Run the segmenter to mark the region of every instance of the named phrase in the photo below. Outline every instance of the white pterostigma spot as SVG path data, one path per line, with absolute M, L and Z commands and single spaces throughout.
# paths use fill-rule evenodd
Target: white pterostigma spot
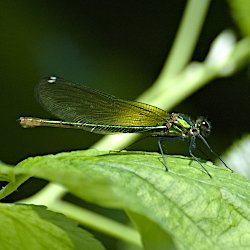
M 55 76 L 50 76 L 47 81 L 49 83 L 55 83 L 57 79 L 57 77 Z

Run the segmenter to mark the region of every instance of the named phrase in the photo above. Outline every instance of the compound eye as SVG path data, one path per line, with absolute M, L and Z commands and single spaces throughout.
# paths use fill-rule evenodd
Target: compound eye
M 205 129 L 209 127 L 209 125 L 207 121 L 205 120 L 202 121 L 200 127 L 201 125 L 201 128 Z
M 211 127 L 210 123 L 206 120 L 202 120 L 200 123 L 200 128 L 201 132 L 204 136 L 208 136 L 209 135 L 211 131 Z

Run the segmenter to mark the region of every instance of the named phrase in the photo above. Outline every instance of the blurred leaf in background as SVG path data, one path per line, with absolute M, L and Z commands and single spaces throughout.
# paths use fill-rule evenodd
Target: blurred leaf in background
M 228 0 L 228 2 L 231 8 L 231 12 L 233 17 L 241 32 L 243 36 L 250 36 L 250 25 L 249 27 L 250 21 L 250 14 L 249 16 L 250 10 L 250 2 L 247 0 Z

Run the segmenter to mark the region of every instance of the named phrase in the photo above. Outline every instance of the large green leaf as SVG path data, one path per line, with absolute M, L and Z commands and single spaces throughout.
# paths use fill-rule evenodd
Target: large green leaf
M 68 219 L 63 215 L 46 210 L 45 207 L 40 206 L 16 204 L 0 204 L 0 220 L 1 224 L 0 231 L 0 250 L 24 250 L 28 249 L 43 250 L 47 249 L 52 250 L 62 250 L 60 249 L 69 250 L 78 249 L 87 250 L 91 249 L 96 250 L 104 250 L 101 244 L 96 240 L 87 232 L 77 227 L 77 223 Z
M 211 174 L 213 178 L 204 173 L 198 163 L 187 158 L 178 156 L 167 157 L 170 172 L 166 172 L 160 155 L 156 153 L 128 152 L 113 153 L 88 150 L 29 158 L 22 162 L 14 169 L 16 176 L 34 176 L 62 184 L 71 192 L 81 198 L 99 205 L 125 209 L 141 233 L 145 249 L 152 249 L 152 241 L 157 249 L 166 249 L 166 245 L 173 247 L 173 243 L 177 249 L 250 249 L 250 182 L 246 179 L 221 167 L 216 167 L 211 162 L 203 163 Z M 162 245 L 163 240 L 167 242 Z

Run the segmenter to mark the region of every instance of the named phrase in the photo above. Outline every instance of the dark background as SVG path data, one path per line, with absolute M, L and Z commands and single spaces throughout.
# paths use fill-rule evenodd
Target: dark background
M 84 83 L 89 86 L 120 97 L 133 100 L 151 85 L 157 77 L 170 49 L 184 9 L 186 1 L 96 1 L 92 0 L 84 1 L 0 1 L 0 28 L 1 32 L 0 47 L 0 81 L 1 85 L 0 98 L 1 102 L 0 109 L 1 114 L 0 159 L 8 164 L 15 164 L 29 156 L 40 155 L 88 148 L 102 136 L 82 131 L 49 128 L 25 129 L 21 128 L 16 120 L 21 116 L 31 116 L 49 118 L 54 118 L 40 107 L 34 97 L 34 87 L 41 77 L 53 74 L 61 76 L 69 80 Z M 195 117 L 199 115 L 205 115 L 212 121 L 213 129 L 212 133 L 208 140 L 214 149 L 222 153 L 236 140 L 249 130 L 249 82 L 247 69 L 243 69 L 230 78 L 215 80 L 174 108 L 175 112 L 187 113 Z M 220 32 L 230 27 L 240 36 L 232 20 L 229 7 L 226 1 L 212 1 L 200 39 L 192 60 L 203 61 L 209 49 L 210 44 Z M 155 140 L 149 139 L 134 145 L 132 149 L 157 151 L 157 145 Z M 169 153 L 187 153 L 187 145 L 182 143 L 173 143 L 169 148 Z M 19 192 L 20 197 L 25 192 Z M 40 185 L 36 184 L 34 190 Z
M 48 118 L 54 118 L 36 103 L 34 96 L 34 87 L 40 78 L 51 74 L 55 74 L 72 81 L 77 81 L 122 98 L 133 99 L 150 86 L 158 75 L 171 47 L 172 42 L 185 6 L 185 1 L 156 1 L 151 3 L 143 1 L 90 1 L 1 1 L 0 6 L 1 18 L 0 22 L 1 36 L 0 46 L 1 118 L 1 131 L 0 159 L 6 163 L 15 164 L 28 156 L 79 149 L 86 149 L 99 139 L 101 135 L 91 134 L 83 131 L 47 128 L 39 128 L 26 130 L 20 127 L 16 120 L 20 116 L 32 116 Z M 180 104 L 174 111 L 186 113 L 193 116 L 200 115 L 206 115 L 212 122 L 213 130 L 208 142 L 218 151 L 222 152 L 244 133 L 248 131 L 249 119 L 249 88 L 247 72 L 243 70 L 230 78 L 215 80 Z M 203 60 L 209 48 L 211 42 L 223 29 L 232 28 L 237 31 L 232 20 L 227 2 L 223 1 L 212 1 L 206 21 L 197 47 L 192 60 Z M 151 150 L 158 150 L 153 140 L 147 140 L 135 146 L 132 149 Z M 174 143 L 173 150 L 170 145 L 170 153 L 186 153 L 179 151 L 183 143 Z

